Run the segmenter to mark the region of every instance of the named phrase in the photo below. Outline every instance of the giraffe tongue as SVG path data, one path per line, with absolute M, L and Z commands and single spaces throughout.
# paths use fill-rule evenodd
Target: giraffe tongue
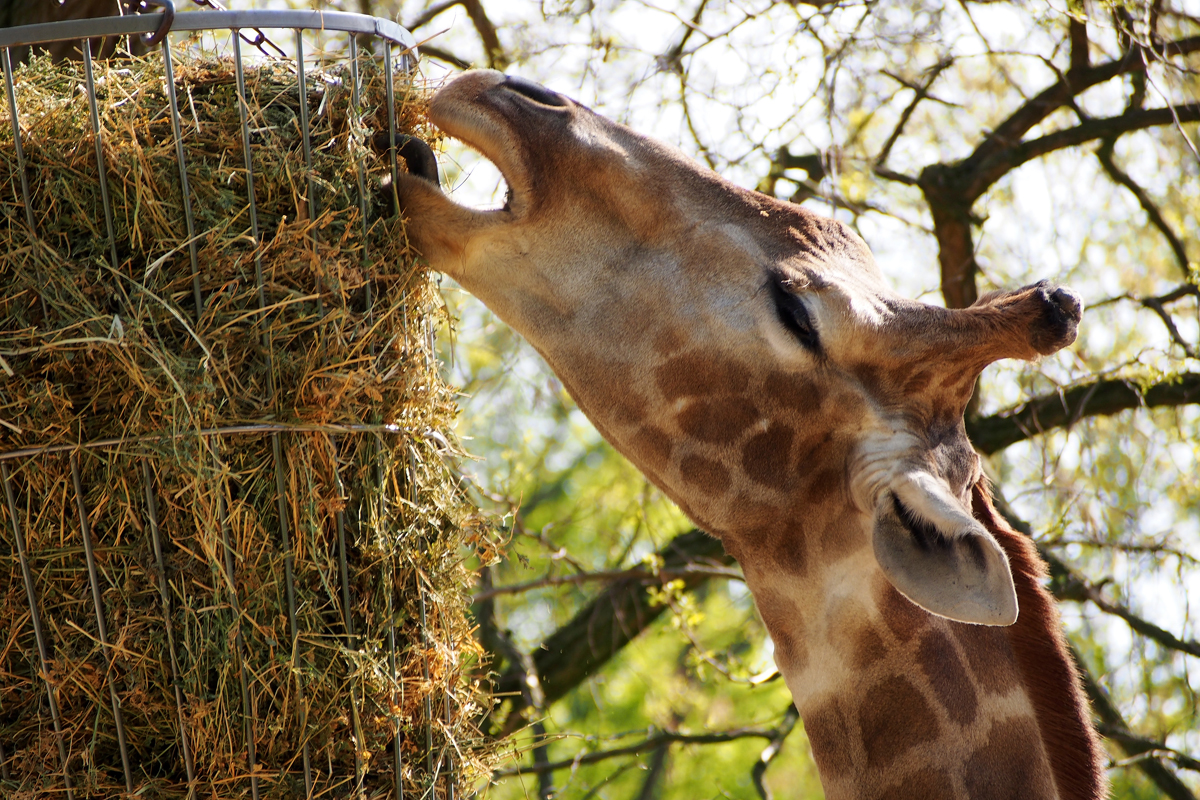
M 887 491 L 877 507 L 873 537 L 874 552 L 878 563 L 893 586 L 910 600 L 931 613 L 957 621 L 989 625 L 1010 625 L 1016 621 L 1018 609 L 1013 581 L 1007 558 L 994 538 L 973 519 L 965 522 L 957 513 L 950 519 L 931 521 L 932 514 L 918 515 L 895 494 Z M 934 497 L 931 503 L 921 503 L 923 511 L 935 510 L 944 503 L 944 498 Z M 909 484 L 903 494 L 912 495 L 917 487 Z

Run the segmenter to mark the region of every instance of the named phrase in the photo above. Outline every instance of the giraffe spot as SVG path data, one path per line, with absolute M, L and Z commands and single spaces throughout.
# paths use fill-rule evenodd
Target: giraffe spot
M 794 521 L 781 532 L 773 536 L 772 558 L 773 564 L 781 570 L 794 576 L 803 576 L 807 569 L 807 546 L 802 524 L 798 521 Z
M 985 694 L 1006 695 L 1021 684 L 1013 651 L 1007 635 L 1004 629 L 983 626 L 963 625 L 953 629 L 955 635 L 961 645 L 977 687 Z
M 660 428 L 650 425 L 644 425 L 629 441 L 629 447 L 634 459 L 639 462 L 639 466 L 644 465 L 654 472 L 660 472 L 669 464 L 673 446 L 671 438 Z
M 877 595 L 878 609 L 889 629 L 901 642 L 906 642 L 922 631 L 929 625 L 930 615 L 903 596 L 884 578 L 880 577 L 877 587 Z
M 871 396 L 878 396 L 881 392 L 882 384 L 881 371 L 878 367 L 868 364 L 859 364 L 852 370 L 866 393 Z
M 730 476 L 728 470 L 719 462 L 696 455 L 687 455 L 680 461 L 680 474 L 684 481 L 714 498 L 724 494 L 730 485 Z
M 825 390 L 809 379 L 801 375 L 774 371 L 765 378 L 762 391 L 763 395 L 770 398 L 781 407 L 795 411 L 815 413 L 819 411 L 825 397 Z
M 847 723 L 838 705 L 838 699 L 834 698 L 806 712 L 803 716 L 804 728 L 820 773 L 835 778 L 846 775 L 852 771 L 851 738 Z
M 681 333 L 677 330 L 673 328 L 667 328 L 659 331 L 655 336 L 653 343 L 653 347 L 656 353 L 662 356 L 670 356 L 682 349 L 686 342 Z
M 872 626 L 863 626 L 857 632 L 854 637 L 850 661 L 856 669 L 863 670 L 868 668 L 876 663 L 886 655 L 886 644 L 878 632 Z
M 902 394 L 909 395 L 916 394 L 923 391 L 929 384 L 933 377 L 932 371 L 927 370 L 920 370 L 903 382 Z
M 794 478 L 791 467 L 791 453 L 796 433 L 789 427 L 778 423 L 771 423 L 766 430 L 750 438 L 743 448 L 742 457 L 742 468 L 746 475 L 755 482 L 779 490 L 784 490 L 790 487 Z
M 808 478 L 804 493 L 805 500 L 809 505 L 814 506 L 822 504 L 831 499 L 840 498 L 845 486 L 844 474 L 841 470 L 825 469 Z
M 967 760 L 963 773 L 968 797 L 972 800 L 1020 800 L 1031 797 L 1051 797 L 1057 795 L 1037 730 L 1037 721 L 1031 717 L 1018 717 L 996 723 L 989 732 L 987 739 Z
M 902 783 L 896 784 L 888 788 L 879 796 L 878 800 L 955 800 L 951 777 L 945 772 L 940 770 L 932 771 L 922 769 L 905 777 Z
M 726 360 L 713 360 L 709 355 L 693 351 L 676 357 L 655 369 L 655 379 L 661 393 L 666 401 L 673 401 L 682 397 L 697 396 L 705 397 L 742 391 L 748 382 L 750 375 L 748 370 L 738 363 Z
M 846 520 L 836 515 L 825 523 L 818 538 L 820 543 L 822 561 L 833 562 L 839 560 L 852 553 L 868 541 L 853 525 L 847 525 Z M 795 513 L 799 514 L 803 513 L 803 506 L 798 506 Z
M 939 733 L 937 718 L 922 694 L 906 677 L 892 676 L 879 683 L 869 691 L 859 711 L 859 722 L 868 765 L 877 768 L 886 768 L 905 752 L 919 744 L 936 739 Z
M 966 669 L 950 638 L 941 630 L 934 628 L 923 636 L 916 653 L 917 660 L 937 699 L 952 720 L 960 725 L 969 725 L 975 720 L 978 708 L 978 699 Z
M 735 441 L 745 429 L 754 424 L 759 418 L 758 410 L 742 396 L 735 395 L 730 397 L 718 397 L 714 399 L 699 399 L 686 405 L 684 409 L 677 415 L 677 421 L 683 433 L 704 442 L 724 444 Z
M 839 603 L 830 616 L 826 638 L 846 663 L 856 670 L 864 670 L 880 660 L 886 653 L 886 645 L 882 638 L 869 622 L 866 610 L 860 601 L 848 597 Z

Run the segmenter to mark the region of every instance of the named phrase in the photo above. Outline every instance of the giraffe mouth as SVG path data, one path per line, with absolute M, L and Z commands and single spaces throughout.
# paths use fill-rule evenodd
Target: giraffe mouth
M 572 105 L 566 98 L 529 81 L 490 70 L 477 70 L 460 76 L 438 91 L 430 104 L 429 119 L 446 135 L 477 151 L 498 169 L 507 186 L 503 207 L 481 212 L 522 215 L 528 208 L 532 188 L 520 131 L 537 114 L 561 114 Z
M 1007 558 L 995 538 L 930 475 L 918 473 L 903 476 L 889 491 L 885 491 L 877 504 L 873 534 L 873 547 L 877 562 L 892 585 L 910 600 L 931 613 L 957 621 L 989 625 L 1011 625 L 1017 618 L 1017 601 Z

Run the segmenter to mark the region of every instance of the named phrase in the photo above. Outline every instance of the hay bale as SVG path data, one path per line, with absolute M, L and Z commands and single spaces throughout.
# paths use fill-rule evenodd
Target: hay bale
M 7 103 L 0 117 L 0 359 L 0 453 L 12 501 L 0 495 L 0 749 L 0 795 L 65 797 L 60 743 L 76 797 L 113 797 L 126 790 L 125 762 L 139 797 L 188 797 L 188 755 L 197 797 L 304 797 L 307 773 L 315 796 L 394 796 L 398 754 L 405 795 L 438 796 L 477 779 L 483 766 L 476 723 L 481 697 L 469 671 L 476 654 L 467 621 L 463 542 L 474 535 L 472 517 L 445 459 L 452 447 L 453 396 L 439 378 L 430 325 L 443 308 L 431 279 L 415 264 L 398 220 L 362 218 L 357 161 L 365 164 L 369 193 L 389 161 L 364 147 L 374 130 L 386 129 L 382 73 L 364 61 L 362 114 L 354 113 L 347 68 L 308 75 L 314 165 L 307 171 L 299 132 L 297 79 L 290 64 L 247 67 L 254 186 L 262 246 L 252 239 L 233 63 L 191 58 L 175 67 L 200 265 L 201 308 L 196 311 L 179 173 L 160 56 L 96 65 L 117 259 L 112 263 L 82 67 L 36 59 L 16 72 L 17 98 L 36 235 L 28 230 Z M 398 127 L 419 132 L 423 110 L 421 93 L 396 76 Z M 43 673 L 18 548 L 24 543 L 47 653 Z M 101 636 L 88 566 L 90 548 L 105 635 Z M 308 177 L 316 183 L 316 218 L 308 214 Z M 59 716 L 56 733 L 47 681 Z M 127 756 L 120 753 L 118 712 Z

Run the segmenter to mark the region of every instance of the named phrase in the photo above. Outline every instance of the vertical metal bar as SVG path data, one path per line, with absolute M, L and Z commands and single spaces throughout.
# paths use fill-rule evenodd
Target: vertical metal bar
M 253 800 L 259 800 L 254 723 L 245 664 L 245 644 L 242 632 L 242 612 L 237 595 L 234 566 L 227 506 L 225 500 L 226 482 L 222 479 L 217 493 L 218 515 L 221 527 L 222 542 L 230 603 L 236 617 L 235 654 L 243 707 L 243 725 L 246 744 L 251 790 Z M 214 465 L 219 471 L 220 463 L 214 451 Z
M 160 536 L 156 503 L 151 472 L 146 461 L 142 459 L 141 466 L 148 519 L 158 574 L 158 581 L 162 604 L 170 661 L 172 681 L 180 727 L 180 741 L 188 782 L 187 800 L 195 799 L 196 791 L 194 764 L 187 733 L 187 726 L 184 711 L 184 702 L 180 678 L 180 672 L 173 633 L 169 588 Z
M 391 44 L 385 41 L 384 49 L 385 94 L 388 113 L 388 129 L 389 135 L 388 139 L 389 145 L 388 149 L 392 186 L 396 187 L 398 179 L 398 171 L 396 145 L 396 123 L 395 110 L 394 79 L 392 67 Z
M 167 93 L 169 101 L 171 121 L 176 148 L 177 159 L 179 167 L 182 199 L 187 229 L 188 245 L 191 266 L 193 297 L 195 306 L 196 320 L 200 318 L 203 309 L 194 218 L 192 209 L 184 146 L 182 140 L 182 129 L 175 87 L 173 67 L 169 34 L 162 42 Z
M 127 791 L 133 794 L 133 786 L 120 701 L 116 689 L 116 676 L 107 633 L 105 618 L 91 539 L 91 534 L 80 477 L 77 453 L 72 453 L 69 459 L 89 578 L 94 604 L 98 635 L 106 664 L 108 690 L 112 707 Z
M 363 236 L 361 262 L 365 265 L 369 263 L 368 232 L 367 195 L 365 181 L 365 171 L 360 148 L 354 148 L 361 220 Z M 361 79 L 358 62 L 358 50 L 356 38 L 350 35 L 349 45 L 352 85 L 352 105 L 356 123 L 361 119 L 361 105 L 360 101 Z M 373 294 L 371 281 L 366 282 L 366 300 L 369 317 L 373 306 Z
M 284 556 L 285 582 L 291 641 L 292 672 L 295 677 L 299 710 L 303 766 L 307 798 L 312 798 L 313 792 L 307 725 L 308 710 L 304 682 L 299 669 L 299 651 L 294 584 L 294 556 L 290 542 L 287 501 L 280 433 L 272 433 L 272 443 L 275 471 L 277 503 Z
M 251 233 L 255 249 L 255 272 L 260 308 L 266 306 L 261 259 L 261 237 L 257 219 L 249 125 L 249 107 L 246 95 L 244 72 L 241 53 L 241 38 L 239 29 L 233 29 L 234 62 L 246 175 L 249 220 L 251 224 Z M 270 394 L 274 396 L 274 375 L 268 369 L 268 377 L 270 385 Z M 270 343 L 264 328 L 262 336 L 264 346 L 269 354 Z
M 281 537 L 285 569 L 285 586 L 288 603 L 288 614 L 291 638 L 291 650 L 300 714 L 303 766 L 307 797 L 312 797 L 313 787 L 307 729 L 307 714 L 304 684 L 298 669 L 298 633 L 294 589 L 294 557 L 291 549 L 280 438 L 280 433 L 272 433 L 272 441 Z M 249 107 L 245 85 L 244 70 L 241 58 L 240 31 L 234 30 L 234 58 L 247 184 L 248 209 L 255 248 L 255 274 L 260 309 L 266 309 L 265 287 L 261 261 L 261 237 L 257 219 L 253 167 L 249 126 Z M 269 397 L 273 403 L 276 391 L 271 339 L 264 314 L 259 321 L 263 327 L 262 343 L 266 353 Z
M 310 223 L 315 223 L 317 210 L 316 197 L 316 186 L 313 176 L 313 169 L 308 101 L 305 67 L 303 37 L 300 28 L 295 30 L 300 123 L 302 138 L 302 144 L 306 168 L 308 172 L 308 210 Z
M 100 180 L 101 194 L 112 265 L 114 270 L 118 269 L 118 264 L 112 213 L 105 161 L 103 151 L 102 136 L 96 96 L 91 49 L 91 40 L 86 39 L 81 42 L 91 121 L 94 137 L 97 163 Z
M 74 800 L 74 791 L 68 768 L 68 758 L 61 723 L 55 688 L 50 679 L 49 663 L 49 653 L 37 604 L 35 587 L 26 549 L 26 544 L 19 525 L 7 462 L 0 461 L 0 479 L 2 479 L 11 525 L 21 567 L 39 659 L 39 672 L 45 685 L 50 712 L 60 758 L 67 800 Z
M 343 621 L 347 637 L 347 647 L 352 650 L 357 650 L 357 641 L 351 609 L 344 511 L 340 509 L 335 512 L 335 517 L 338 541 L 339 571 L 341 584 Z M 361 796 L 365 777 L 361 756 L 363 737 L 355 684 L 351 680 L 350 685 L 352 727 L 355 743 L 355 797 Z M 335 441 L 330 436 L 330 444 L 333 451 L 334 480 L 338 496 L 344 498 L 345 494 L 337 464 L 337 450 Z M 397 785 L 401 776 L 397 773 Z
M 31 196 L 28 180 L 17 110 L 10 49 L 3 48 L 3 63 L 7 95 L 14 136 L 14 144 L 21 184 L 26 220 L 31 236 L 36 237 L 37 232 L 32 210 Z M 41 273 L 40 267 L 36 267 L 36 275 L 39 289 L 38 294 L 44 320 L 49 318 L 48 308 L 43 290 L 46 284 Z

